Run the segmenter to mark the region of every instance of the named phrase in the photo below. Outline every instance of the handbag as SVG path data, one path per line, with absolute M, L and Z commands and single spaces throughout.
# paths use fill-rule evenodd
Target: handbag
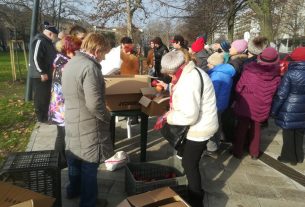
M 188 125 L 171 125 L 166 122 L 163 126 L 160 131 L 163 136 L 176 150 L 181 149 L 184 145 L 186 141 L 186 137 L 189 129 L 191 127 Z M 203 94 L 203 79 L 200 72 L 197 67 L 195 68 L 199 75 L 201 83 L 201 98 Z

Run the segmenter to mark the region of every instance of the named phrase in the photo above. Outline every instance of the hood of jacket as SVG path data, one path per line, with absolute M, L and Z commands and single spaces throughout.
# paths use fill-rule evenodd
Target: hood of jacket
M 236 72 L 233 66 L 229 64 L 220 64 L 216 66 L 208 71 L 208 74 L 210 74 L 214 72 L 217 72 L 224 73 L 232 77 L 235 76 Z
M 259 63 L 255 62 L 251 62 L 251 63 L 244 65 L 244 72 L 247 70 L 249 72 L 257 74 L 261 79 L 268 81 L 268 80 L 272 80 L 276 77 L 279 76 L 279 66 L 278 64 L 270 65 L 260 65 Z

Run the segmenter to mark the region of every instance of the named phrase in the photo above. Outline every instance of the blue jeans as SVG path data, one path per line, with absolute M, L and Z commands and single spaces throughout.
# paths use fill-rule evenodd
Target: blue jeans
M 79 206 L 82 207 L 94 207 L 96 206 L 97 194 L 98 190 L 97 183 L 97 169 L 99 165 L 96 163 L 91 163 L 80 160 L 71 156 L 67 156 L 68 168 L 68 174 L 70 183 L 69 184 L 67 188 L 67 197 L 70 198 L 76 197 L 80 195 L 80 202 Z

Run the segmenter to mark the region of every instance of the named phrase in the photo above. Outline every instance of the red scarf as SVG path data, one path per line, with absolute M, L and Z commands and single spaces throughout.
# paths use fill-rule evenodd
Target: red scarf
M 173 91 L 174 93 L 173 88 L 177 83 L 178 82 L 183 71 L 183 69 L 185 66 L 185 64 L 183 64 L 183 65 L 179 67 L 179 68 L 173 76 L 172 79 L 171 83 L 172 85 L 171 84 L 170 99 L 170 108 L 172 108 L 172 101 Z

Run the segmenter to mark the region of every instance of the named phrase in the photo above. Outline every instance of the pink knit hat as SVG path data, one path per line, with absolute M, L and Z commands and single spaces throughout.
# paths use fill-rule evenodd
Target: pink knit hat
M 243 39 L 238 39 L 240 40 L 234 40 L 236 41 L 232 42 L 231 47 L 236 49 L 237 53 L 240 54 L 244 52 L 247 48 L 248 43 L 247 41 Z

